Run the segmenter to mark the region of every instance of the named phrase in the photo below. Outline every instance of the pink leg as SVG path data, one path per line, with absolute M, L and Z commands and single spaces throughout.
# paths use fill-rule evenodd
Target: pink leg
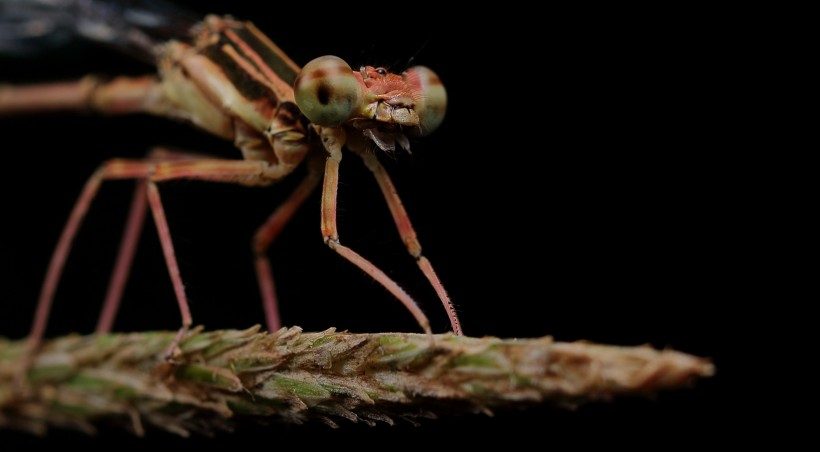
M 268 328 L 271 333 L 280 329 L 282 325 L 279 313 L 272 270 L 266 252 L 276 238 L 298 209 L 317 186 L 320 179 L 318 171 L 311 165 L 307 176 L 284 203 L 280 205 L 260 228 L 256 232 L 253 243 L 253 249 L 255 257 L 255 266 Z
M 104 178 L 104 168 L 99 168 L 87 181 L 76 203 L 62 232 L 46 272 L 46 276 L 39 297 L 31 329 L 27 339 L 28 352 L 16 372 L 15 383 L 18 388 L 23 388 L 25 380 L 24 376 L 31 365 L 34 353 L 40 345 L 49 316 L 54 294 L 74 237 L 86 213 Z
M 113 322 L 116 317 L 128 275 L 132 264 L 140 234 L 143 226 L 147 205 L 147 183 L 141 179 L 137 184 L 119 250 L 114 270 L 108 288 L 105 300 L 96 330 L 96 334 L 107 334 L 112 330 Z M 148 160 L 157 162 L 170 161 L 192 160 L 208 158 L 204 155 L 161 148 L 155 148 L 149 153 Z
M 374 174 L 384 197 L 387 202 L 398 231 L 409 252 L 415 259 L 418 265 L 435 290 L 447 312 L 455 335 L 464 335 L 454 306 L 428 259 L 422 253 L 422 249 L 408 215 L 387 172 L 379 162 L 374 154 L 365 152 L 359 152 L 366 165 Z
M 169 230 L 155 181 L 182 178 L 203 179 L 213 181 L 247 183 L 253 181 L 267 182 L 266 171 L 269 167 L 268 163 L 260 162 L 207 159 L 160 162 L 145 160 L 116 159 L 107 162 L 95 172 L 86 184 L 71 213 L 68 221 L 61 235 L 47 271 L 31 330 L 28 337 L 29 357 L 37 349 L 43 337 L 55 291 L 73 240 L 86 213 L 103 180 L 108 179 L 147 179 L 147 191 L 148 203 L 152 210 L 181 313 L 183 323 L 175 340 L 168 349 L 171 354 L 191 324 L 191 317 L 174 252 Z M 30 362 L 24 362 L 19 376 L 28 369 Z
M 110 332 L 117 313 L 126 281 L 133 259 L 144 221 L 147 205 L 147 186 L 145 180 L 139 180 L 134 194 L 122 241 L 118 252 L 116 264 L 108 287 L 104 304 L 96 329 L 96 334 L 106 334 Z
M 28 345 L 31 350 L 37 349 L 43 336 L 50 311 L 54 294 L 74 237 L 104 177 L 104 167 L 95 172 L 85 185 L 72 211 L 60 237 L 56 248 L 49 264 L 39 298 L 31 330 L 28 337 Z
M 417 304 L 401 287 L 382 271 L 366 259 L 351 249 L 341 245 L 337 229 L 336 214 L 339 168 L 341 157 L 341 147 L 344 143 L 344 137 L 338 129 L 319 128 L 326 148 L 330 154 L 326 162 L 322 198 L 322 233 L 326 244 L 343 257 L 361 269 L 393 294 L 410 312 L 432 341 L 433 337 L 429 321 Z
M 166 356 L 170 358 L 183 337 L 190 327 L 192 323 L 192 319 L 183 284 L 177 262 L 169 229 L 157 186 L 153 181 L 148 181 L 147 191 L 149 204 L 151 207 L 166 262 L 173 285 L 182 318 L 182 325 L 166 353 Z

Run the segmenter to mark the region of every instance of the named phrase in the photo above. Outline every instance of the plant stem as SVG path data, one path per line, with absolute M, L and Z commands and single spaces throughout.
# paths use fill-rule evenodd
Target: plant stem
M 49 426 L 76 428 L 92 433 L 97 422 L 115 422 L 142 436 L 148 424 L 186 436 L 191 432 L 208 433 L 254 419 L 301 423 L 318 419 L 336 427 L 338 420 L 371 423 L 465 413 L 484 413 L 545 403 L 575 404 L 623 395 L 644 394 L 687 385 L 697 378 L 713 375 L 714 367 L 708 360 L 669 350 L 656 350 L 647 346 L 631 347 L 555 342 L 549 337 L 531 339 L 470 338 L 435 334 L 432 344 L 428 335 L 403 333 L 352 334 L 329 331 L 306 333 L 299 328 L 284 328 L 272 334 L 261 332 L 258 326 L 246 330 L 192 331 L 185 337 L 171 362 L 163 358 L 174 332 L 156 332 L 62 337 L 45 342 L 28 370 L 23 387 L 14 381 L 26 352 L 25 341 L 0 340 L 0 427 L 15 427 L 43 434 Z

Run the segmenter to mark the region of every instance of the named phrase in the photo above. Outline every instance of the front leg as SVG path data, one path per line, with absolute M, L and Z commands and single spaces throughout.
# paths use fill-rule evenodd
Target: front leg
M 392 294 L 407 308 L 432 341 L 433 337 L 429 321 L 416 302 L 394 281 L 380 269 L 356 252 L 340 243 L 337 227 L 336 215 L 339 169 L 342 154 L 341 150 L 345 143 L 346 137 L 345 132 L 340 128 L 328 128 L 315 126 L 329 155 L 325 165 L 325 174 L 322 193 L 321 210 L 321 227 L 324 241 L 330 248 L 365 272 L 387 289 Z
M 455 335 L 463 335 L 461 325 L 456 310 L 450 298 L 428 259 L 422 253 L 422 248 L 408 215 L 401 201 L 389 175 L 373 153 L 364 151 L 356 151 L 363 159 L 367 167 L 374 175 L 380 187 L 401 237 L 410 255 L 416 260 L 417 264 L 438 295 L 448 314 Z

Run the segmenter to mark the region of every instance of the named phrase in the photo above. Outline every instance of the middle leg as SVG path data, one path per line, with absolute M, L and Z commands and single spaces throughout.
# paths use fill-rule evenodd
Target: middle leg
M 256 272 L 262 298 L 268 329 L 271 333 L 279 330 L 282 324 L 279 312 L 273 274 L 269 259 L 266 254 L 272 243 L 278 236 L 299 208 L 318 185 L 321 178 L 321 161 L 311 156 L 308 162 L 308 172 L 306 176 L 284 203 L 277 208 L 257 231 L 253 240 L 252 247 L 254 254 Z

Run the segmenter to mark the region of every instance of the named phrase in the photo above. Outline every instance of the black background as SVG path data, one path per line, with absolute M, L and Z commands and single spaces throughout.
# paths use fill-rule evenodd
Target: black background
M 723 183 L 721 122 L 724 54 L 721 44 L 703 38 L 709 24 L 696 17 L 693 23 L 659 11 L 650 21 L 634 18 L 632 11 L 527 11 L 514 8 L 449 15 L 422 6 L 348 5 L 338 10 L 307 4 L 257 6 L 257 2 L 193 2 L 198 10 L 249 18 L 300 65 L 319 55 L 335 54 L 352 63 L 403 68 L 410 56 L 436 71 L 449 89 L 449 113 L 439 132 L 413 143 L 413 153 L 384 158 L 429 257 L 459 309 L 465 332 L 471 336 L 532 337 L 551 335 L 561 341 L 584 340 L 623 345 L 651 344 L 713 358 L 720 373 L 686 390 L 663 393 L 652 399 L 627 399 L 570 410 L 544 407 L 517 413 L 451 418 L 410 425 L 367 427 L 345 424 L 337 431 L 323 425 L 242 427 L 240 434 L 182 440 L 154 429 L 141 441 L 109 429 L 93 440 L 72 432 L 53 431 L 43 442 L 69 440 L 91 446 L 120 444 L 225 445 L 254 441 L 278 447 L 299 438 L 302 446 L 392 447 L 397 441 L 410 447 L 467 446 L 492 438 L 513 446 L 525 441 L 540 447 L 567 443 L 655 448 L 660 442 L 698 444 L 712 433 L 722 433 L 732 366 L 729 313 L 740 302 L 734 292 L 735 239 L 730 224 L 737 194 Z M 0 334 L 17 339 L 26 335 L 45 268 L 63 223 L 86 178 L 105 158 L 142 156 L 152 145 L 172 145 L 238 158 L 237 150 L 192 128 L 158 118 L 52 114 L 0 120 L 3 213 L 0 258 L 2 285 Z M 264 189 L 185 181 L 166 182 L 161 189 L 195 321 L 210 329 L 247 327 L 263 320 L 248 244 L 255 229 L 294 186 L 298 176 Z M 271 250 L 284 323 L 313 331 L 333 326 L 355 332 L 418 331 L 413 318 L 385 290 L 323 246 L 319 230 L 319 193 L 311 197 Z M 76 241 L 55 301 L 49 336 L 93 330 L 131 195 L 131 182 L 105 183 Z M 374 181 L 358 160 L 350 156 L 342 161 L 339 224 L 342 242 L 372 259 L 419 300 L 438 333 L 450 327 L 443 309 L 401 244 Z M 179 317 L 155 232 L 148 222 L 115 329 L 122 331 L 178 328 Z M 69 48 L 31 60 L 0 59 L 0 81 L 20 82 L 78 77 L 88 72 L 140 74 L 151 68 L 107 49 L 91 46 Z M 23 434 L 2 432 L 0 439 L 34 445 L 41 441 Z

